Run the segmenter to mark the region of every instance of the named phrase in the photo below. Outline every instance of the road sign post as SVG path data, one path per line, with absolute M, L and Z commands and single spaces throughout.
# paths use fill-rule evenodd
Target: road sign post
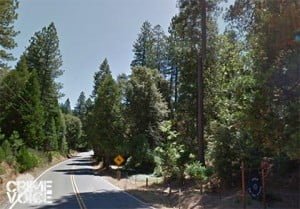
M 121 178 L 121 171 L 119 166 L 125 161 L 123 157 L 121 155 L 117 155 L 114 159 L 115 164 L 118 166 L 117 173 L 116 172 L 117 176 L 117 179 L 120 180 Z
M 121 155 L 117 155 L 114 159 L 115 164 L 118 166 L 119 166 L 125 161 L 123 157 Z
M 243 209 L 246 209 L 246 205 L 245 192 L 245 172 L 244 163 L 242 160 L 241 167 L 242 183 L 242 195 Z

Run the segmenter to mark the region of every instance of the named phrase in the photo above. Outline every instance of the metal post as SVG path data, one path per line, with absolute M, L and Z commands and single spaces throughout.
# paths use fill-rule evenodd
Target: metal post
M 266 209 L 267 208 L 266 203 L 266 197 L 265 182 L 265 171 L 264 167 L 260 168 L 262 169 L 262 183 L 263 197 L 263 208 Z
M 179 196 L 178 205 L 178 209 L 182 208 L 181 207 L 181 189 L 179 189 Z
M 121 171 L 119 170 L 117 170 L 117 178 L 119 182 L 121 178 Z
M 241 166 L 242 182 L 242 195 L 243 209 L 246 209 L 246 205 L 245 190 L 245 172 L 244 163 L 242 160 Z

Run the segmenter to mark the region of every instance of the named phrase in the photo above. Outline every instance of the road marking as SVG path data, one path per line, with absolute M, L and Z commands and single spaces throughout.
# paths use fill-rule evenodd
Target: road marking
M 87 208 L 81 196 L 77 185 L 75 179 L 74 175 L 71 175 L 70 178 L 72 186 L 74 192 L 79 205 L 81 209 L 87 209 Z M 72 171 L 74 168 L 74 166 L 72 166 Z
M 72 159 L 67 159 L 63 161 L 50 167 L 43 172 L 37 177 L 36 177 L 32 183 L 32 185 L 35 184 L 38 179 L 42 177 L 45 173 L 54 168 Z M 13 209 L 13 207 L 17 204 L 18 200 L 19 199 L 15 200 L 9 208 L 9 209 Z M 21 194 L 21 196 L 25 194 L 26 193 L 26 189 L 25 192 Z

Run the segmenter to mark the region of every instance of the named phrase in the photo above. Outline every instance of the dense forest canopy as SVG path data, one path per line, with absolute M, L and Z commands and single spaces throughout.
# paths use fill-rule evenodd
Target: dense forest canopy
M 9 50 L 17 46 L 13 38 L 19 33 L 14 28 L 14 23 L 17 18 L 16 9 L 19 3 L 15 0 L 0 0 L 0 47 L 0 161 L 7 161 L 25 171 L 21 155 L 34 159 L 34 153 L 27 154 L 32 150 L 43 152 L 58 152 L 66 154 L 72 149 L 82 150 L 93 149 L 96 159 L 109 166 L 116 155 L 121 154 L 126 158 L 126 167 L 139 170 L 154 172 L 167 178 L 181 178 L 195 168 L 212 169 L 213 173 L 226 182 L 231 182 L 233 175 L 239 171 L 238 164 L 242 161 L 251 167 L 258 167 L 261 160 L 265 157 L 271 158 L 276 162 L 300 161 L 300 132 L 299 128 L 300 92 L 300 2 L 296 0 L 283 1 L 279 0 L 238 0 L 226 11 L 225 19 L 228 25 L 223 33 L 218 32 L 217 18 L 221 13 L 220 6 L 223 1 L 204 1 L 194 0 L 178 0 L 178 13 L 170 20 L 169 33 L 165 33 L 160 25 L 153 25 L 147 21 L 143 23 L 133 47 L 134 56 L 131 65 L 132 69 L 129 75 L 123 74 L 114 79 L 107 59 L 103 60 L 94 76 L 93 90 L 89 95 L 83 92 L 78 92 L 79 98 L 73 110 L 69 99 L 60 105 L 58 101 L 62 94 L 62 85 L 56 81 L 63 72 L 61 68 L 63 59 L 60 53 L 59 40 L 55 25 L 51 23 L 34 34 L 27 47 L 14 68 L 8 69 L 8 61 L 13 58 Z M 202 150 L 206 154 L 199 160 L 199 142 L 196 137 L 197 129 L 197 72 L 199 65 L 199 57 L 205 57 L 202 88 L 203 94 L 203 121 L 204 133 Z M 204 33 L 201 21 L 204 17 L 206 25 Z M 203 50 L 203 39 L 206 39 L 207 48 Z M 204 7 L 206 16 L 201 12 Z

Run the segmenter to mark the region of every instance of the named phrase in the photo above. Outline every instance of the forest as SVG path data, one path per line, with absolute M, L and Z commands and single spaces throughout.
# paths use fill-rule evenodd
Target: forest
M 260 1 L 246 0 L 238 0 L 224 12 L 221 7 L 222 0 L 208 0 L 205 5 L 200 0 L 177 0 L 178 12 L 171 20 L 168 31 L 163 31 L 162 27 L 146 21 L 142 24 L 136 40 L 133 44 L 133 56 L 130 74 L 121 74 L 114 78 L 107 59 L 101 60 L 98 70 L 94 74 L 93 92 L 78 92 L 79 99 L 72 109 L 69 99 L 61 103 L 63 84 L 56 80 L 64 73 L 61 69 L 63 59 L 60 52 L 58 35 L 54 22 L 35 33 L 21 57 L 15 59 L 10 52 L 16 45 L 15 38 L 19 32 L 15 30 L 14 24 L 18 16 L 16 11 L 19 3 L 15 0 L 0 0 L 0 164 L 0 173 L 4 171 L 1 165 L 5 163 L 22 173 L 39 165 L 41 156 L 51 159 L 54 154 L 68 155 L 71 150 L 84 151 L 93 149 L 95 159 L 107 167 L 114 163 L 113 159 L 119 154 L 125 157 L 124 167 L 143 173 L 153 173 L 168 180 L 183 180 L 188 176 L 199 181 L 205 181 L 213 176 L 218 178 L 227 186 L 240 185 L 235 176 L 240 175 L 240 163 L 244 162 L 248 168 L 259 168 L 262 159 L 268 159 L 272 162 L 274 171 L 279 172 L 283 175 L 298 170 L 300 157 L 300 113 L 300 0 L 264 0 Z M 227 27 L 223 33 L 218 32 L 217 17 L 223 13 Z M 197 137 L 199 108 L 201 101 L 203 106 L 201 125 L 203 137 Z M 14 59 L 18 60 L 15 67 L 9 66 L 9 62 Z M 199 65 L 202 69 L 202 80 L 198 81 Z M 199 86 L 202 93 L 199 100 Z

